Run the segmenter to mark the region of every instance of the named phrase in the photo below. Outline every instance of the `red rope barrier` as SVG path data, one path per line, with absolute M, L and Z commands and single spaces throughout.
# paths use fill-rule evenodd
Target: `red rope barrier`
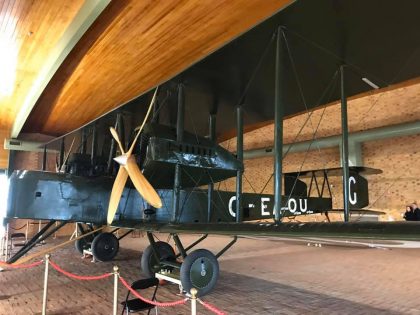
M 102 275 L 96 276 L 82 276 L 71 273 L 64 270 L 56 264 L 53 261 L 49 260 L 50 265 L 56 270 L 61 273 L 67 276 L 68 277 L 79 280 L 98 280 L 103 279 L 109 277 L 113 275 L 112 273 L 107 273 Z
M 197 299 L 199 302 L 201 304 L 206 308 L 214 313 L 218 315 L 227 315 L 224 312 L 218 309 L 214 306 L 199 299 Z
M 168 307 L 175 306 L 183 304 L 185 304 L 188 299 L 189 298 L 187 298 L 173 302 L 169 302 L 163 303 L 155 301 L 150 300 L 141 296 L 138 292 L 131 288 L 131 286 L 127 283 L 125 279 L 120 276 L 119 277 L 119 278 L 122 284 L 135 296 L 141 300 L 145 302 L 156 306 L 163 307 Z
M 9 268 L 18 269 L 23 269 L 30 268 L 38 266 L 43 263 L 43 260 L 40 260 L 40 261 L 29 264 L 23 265 L 25 264 L 15 264 L 17 265 L 7 263 L 7 262 L 0 261 L 0 266 L 11 267 Z

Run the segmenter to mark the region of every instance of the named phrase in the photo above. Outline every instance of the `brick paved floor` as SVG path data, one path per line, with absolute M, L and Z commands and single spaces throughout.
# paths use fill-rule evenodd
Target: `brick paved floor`
M 236 245 L 220 259 L 221 274 L 215 291 L 203 299 L 230 314 L 420 314 L 420 276 L 418 264 L 420 256 L 420 249 L 394 249 L 390 250 L 326 245 L 322 247 L 307 247 L 305 243 L 299 243 L 281 240 L 272 240 L 240 239 Z M 48 305 L 48 314 L 111 314 L 112 304 L 113 282 L 112 278 L 96 281 L 80 281 L 69 279 L 53 270 L 50 275 Z M 0 273 L 0 314 L 40 314 L 41 308 L 43 277 L 44 267 L 37 267 L 30 270 L 7 270 Z M 95 275 L 111 271 L 115 263 L 121 268 L 121 274 L 130 282 L 140 277 L 139 268 L 140 249 L 146 245 L 146 239 L 126 237 L 121 243 L 121 249 L 115 261 L 106 263 L 91 263 L 89 259 L 82 260 L 72 247 L 59 250 L 51 258 L 66 270 L 83 275 Z M 171 301 L 179 299 L 177 286 L 167 285 L 158 290 L 158 301 Z M 223 237 L 209 237 L 201 246 L 216 251 L 224 246 L 229 240 Z M 189 314 L 189 306 L 179 306 L 171 309 L 159 308 L 159 314 Z M 118 298 L 122 301 L 127 291 L 120 287 Z M 198 308 L 199 314 L 212 314 L 200 305 Z M 194 238 L 185 235 L 186 244 Z M 161 239 L 166 240 L 166 235 L 160 235 Z M 50 241 L 46 246 L 52 245 L 54 241 Z

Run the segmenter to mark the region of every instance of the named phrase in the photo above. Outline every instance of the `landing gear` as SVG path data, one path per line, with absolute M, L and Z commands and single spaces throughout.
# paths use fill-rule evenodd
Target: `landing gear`
M 141 261 L 141 266 L 143 271 L 147 277 L 155 277 L 179 284 L 185 292 L 189 293 L 192 288 L 196 288 L 198 292 L 198 296 L 203 296 L 209 293 L 216 285 L 219 274 L 219 269 L 218 258 L 230 248 L 236 242 L 237 236 L 215 255 L 206 249 L 199 249 L 188 253 L 192 248 L 205 239 L 208 235 L 204 235 L 188 246 L 184 248 L 178 234 L 172 234 L 173 239 L 179 252 L 176 256 L 174 250 L 168 243 L 160 241 L 156 242 L 152 233 L 148 231 L 147 235 L 150 244 L 144 252 Z
M 143 253 L 141 259 L 141 268 L 146 277 L 149 278 L 154 277 L 155 273 L 161 270 L 163 266 L 161 266 L 160 261 L 175 261 L 176 257 L 175 252 L 172 246 L 165 242 L 159 241 L 154 243 L 155 249 L 159 257 L 158 259 L 154 253 L 152 244 L 147 247 Z
M 216 256 L 206 249 L 199 249 L 192 252 L 188 255 L 186 257 L 180 268 L 180 278 L 183 289 L 188 293 L 194 286 L 198 291 L 197 296 L 203 296 L 209 293 L 215 287 L 219 274 L 219 265 Z
M 109 261 L 113 259 L 117 255 L 119 248 L 119 241 L 117 237 L 112 233 L 99 233 L 94 239 L 91 245 L 91 249 L 93 257 L 97 260 L 102 261 Z
M 99 234 L 95 233 L 76 240 L 75 243 L 75 247 L 78 252 L 79 253 L 83 255 L 84 254 L 84 250 L 89 250 L 90 252 L 91 244 L 95 236 Z M 94 229 L 93 225 L 89 224 L 85 224 L 85 228 L 82 223 L 76 223 L 76 228 L 78 232 L 81 235 L 83 235 L 94 230 Z M 72 235 L 76 234 L 76 236 L 78 236 L 76 232 Z
M 89 242 L 86 238 L 82 238 L 75 241 L 75 247 L 77 251 L 81 254 L 83 254 L 83 251 L 89 249 L 90 247 L 91 242 Z
M 85 258 L 85 254 L 94 256 L 94 260 L 103 261 L 109 261 L 113 259 L 117 254 L 119 249 L 119 241 L 128 235 L 133 232 L 133 230 L 129 230 L 122 234 L 122 235 L 118 237 L 113 233 L 119 230 L 119 228 L 116 228 L 110 232 L 97 232 L 86 236 L 76 240 L 75 245 L 76 250 Z M 82 223 L 77 223 L 77 227 L 79 231 L 82 235 L 87 234 L 89 231 L 85 231 L 83 228 Z M 94 231 L 94 227 L 88 224 L 87 225 L 90 232 Z

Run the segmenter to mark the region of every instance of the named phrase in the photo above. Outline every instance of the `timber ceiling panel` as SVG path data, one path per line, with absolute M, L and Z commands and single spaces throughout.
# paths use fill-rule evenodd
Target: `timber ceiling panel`
M 61 135 L 86 123 L 141 94 L 160 83 L 167 80 L 269 16 L 292 2 L 291 0 L 250 0 L 246 1 L 232 0 L 197 1 L 193 0 L 163 1 L 145 0 L 141 1 L 115 1 L 109 5 L 78 44 L 57 72 L 41 96 L 24 128 L 25 132 L 37 132 L 53 135 Z
M 51 51 L 83 4 L 83 0 L 62 1 L 50 0 L 39 0 L 35 1 L 21 0 L 1 0 L 0 5 L 0 130 L 10 130 L 17 113 L 21 107 L 33 83 L 36 76 L 40 71 L 44 61 Z

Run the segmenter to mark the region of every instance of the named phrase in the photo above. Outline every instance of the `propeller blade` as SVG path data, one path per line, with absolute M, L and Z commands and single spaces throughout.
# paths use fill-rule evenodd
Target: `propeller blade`
M 137 133 L 133 142 L 131 145 L 131 146 L 127 152 L 127 156 L 131 156 L 133 150 L 136 142 L 147 120 L 153 106 L 151 106 L 155 103 L 156 95 L 157 97 L 158 88 L 156 88 L 154 93 L 152 99 L 145 117 L 142 124 L 137 132 Z
M 156 208 L 162 208 L 162 202 L 159 196 L 155 190 L 147 180 L 142 173 L 139 168 L 134 157 L 133 156 L 129 156 L 126 163 L 125 167 L 135 187 L 142 197 L 151 205 Z
M 119 136 L 117 132 L 114 127 L 110 127 L 110 131 L 113 137 L 118 144 L 122 154 L 125 154 L 122 144 L 119 138 Z
M 107 223 L 110 224 L 113 220 L 118 207 L 124 187 L 128 177 L 128 173 L 124 167 L 120 167 L 114 182 L 113 187 L 111 193 L 108 210 L 107 219 Z

